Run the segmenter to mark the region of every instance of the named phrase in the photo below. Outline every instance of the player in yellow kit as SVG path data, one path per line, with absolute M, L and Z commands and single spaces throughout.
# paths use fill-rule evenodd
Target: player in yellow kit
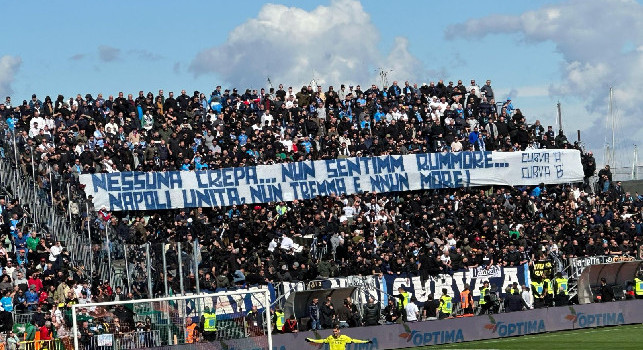
M 308 338 L 304 339 L 308 342 L 317 343 L 328 343 L 331 350 L 345 350 L 347 343 L 354 343 L 358 344 L 371 343 L 373 342 L 370 340 L 365 340 L 353 339 L 345 335 L 340 335 L 340 330 L 339 325 L 335 325 L 333 330 L 333 334 L 324 339 L 316 339 Z

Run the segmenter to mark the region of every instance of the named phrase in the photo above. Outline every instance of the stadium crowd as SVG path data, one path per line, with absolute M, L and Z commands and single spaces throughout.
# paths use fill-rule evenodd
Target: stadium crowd
M 339 194 L 310 200 L 210 208 L 193 208 L 147 212 L 108 212 L 102 207 L 94 220 L 78 214 L 78 201 L 67 197 L 65 186 L 82 189 L 77 176 L 86 173 L 128 171 L 196 170 L 358 156 L 475 150 L 512 152 L 528 149 L 582 148 L 576 143 L 570 143 L 562 131 L 531 121 L 508 99 L 497 104 L 490 80 L 479 87 L 473 79 L 467 87 L 461 81 L 424 84 L 402 83 L 381 88 L 341 85 L 338 89 L 315 86 L 242 90 L 217 88 L 209 94 L 196 91 L 192 94 L 168 92 L 108 95 L 44 98 L 44 102 L 36 95 L 15 105 L 9 96 L 0 107 L 3 158 L 16 162 L 25 175 L 35 173 L 40 196 L 52 201 L 63 216 L 73 209 L 79 232 L 86 230 L 88 220 L 94 229 L 112 228 L 114 245 L 199 241 L 199 272 L 186 270 L 185 290 L 194 291 L 196 277 L 202 290 L 286 281 L 307 281 L 322 277 L 409 273 L 426 277 L 474 266 L 513 266 L 547 258 L 634 254 L 642 236 L 641 211 L 643 200 L 638 194 L 626 193 L 619 182 L 613 182 L 609 168 L 600 169 L 598 187 L 590 186 L 597 169 L 591 152 L 582 153 L 585 183 L 526 187 L 501 186 L 388 193 Z M 62 303 L 145 297 L 145 282 L 126 295 L 65 265 L 63 249 L 52 237 L 26 226 L 18 199 L 0 199 L 4 245 L 0 251 L 2 306 L 5 313 L 14 310 L 53 310 Z M 153 294 L 163 295 L 163 283 L 156 279 Z M 179 291 L 179 279 L 168 276 L 171 289 Z M 171 250 L 167 253 L 191 258 L 192 252 L 180 253 Z M 103 244 L 106 237 L 94 235 L 94 243 Z M 162 271 L 157 258 L 154 271 Z

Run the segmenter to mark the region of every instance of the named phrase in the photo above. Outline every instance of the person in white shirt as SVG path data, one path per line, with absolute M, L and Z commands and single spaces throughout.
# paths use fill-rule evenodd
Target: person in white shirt
M 292 98 L 293 100 L 295 96 L 295 94 L 292 87 L 289 87 L 288 89 L 285 97 L 287 101 L 288 100 Z
M 289 134 L 285 134 L 283 139 L 280 141 L 283 145 L 286 150 L 288 151 L 292 151 L 293 149 L 293 142 L 290 138 L 290 136 Z
M 268 248 L 267 250 L 272 253 L 277 248 L 279 244 L 278 243 L 278 239 L 276 236 L 269 244 Z
M 448 249 L 444 249 L 443 252 L 443 253 L 440 257 L 441 262 L 449 268 L 451 268 L 451 258 L 450 258 Z
M 34 116 L 30 121 L 30 129 L 35 127 L 33 126 L 36 124 L 38 125 L 37 129 L 41 129 L 44 128 L 45 124 L 45 119 L 42 117 L 41 117 L 39 112 L 37 110 L 35 113 L 34 111 Z
M 39 135 L 40 129 L 40 125 L 36 122 L 37 123 L 33 123 L 33 125 L 29 130 L 29 134 L 28 134 L 30 138 L 33 138 Z
M 58 308 L 58 304 L 54 303 L 50 312 L 52 321 L 56 327 L 58 327 L 63 324 L 63 318 L 62 311 Z
M 471 85 L 467 87 L 467 91 L 475 90 L 474 91 L 474 93 L 476 97 L 480 98 L 481 96 L 481 91 L 479 86 L 477 86 L 475 80 L 471 80 Z
M 438 109 L 440 116 L 443 116 L 445 111 L 446 111 L 448 104 L 445 97 L 442 97 L 440 101 L 439 103 L 438 101 Z
M 451 249 L 451 248 L 456 246 L 457 242 L 455 239 L 453 234 L 451 233 L 449 233 L 446 241 L 447 245 L 446 250 Z
M 57 241 L 50 249 L 49 261 L 54 262 L 56 262 L 63 249 L 60 241 Z
M 440 101 L 437 96 L 432 96 L 431 100 L 429 103 L 429 108 L 432 109 L 437 109 L 440 105 Z
M 44 120 L 43 124 L 43 128 L 47 128 L 50 130 L 54 130 L 55 128 L 55 122 L 52 116 L 48 115 Z
M 116 135 L 116 134 L 118 131 L 118 123 L 117 125 L 115 121 L 114 123 L 114 118 L 111 118 L 105 127 L 105 131 L 109 134 Z
M 13 266 L 13 262 L 9 259 L 8 258 L 6 265 L 3 270 L 3 272 L 4 274 L 13 278 L 14 273 L 16 270 L 15 266 Z
M 451 144 L 451 151 L 454 152 L 458 152 L 462 151 L 463 147 L 463 146 L 459 139 L 456 138 Z
M 352 145 L 352 143 L 347 131 L 342 134 L 339 138 L 340 145 L 341 144 L 345 143 L 347 147 Z
M 533 297 L 530 291 L 530 288 L 525 285 L 525 286 L 522 287 L 523 290 L 521 295 L 526 304 L 529 309 L 533 309 Z
M 284 250 L 289 251 L 294 248 L 294 241 L 289 237 L 285 235 L 284 235 L 281 242 L 280 248 Z
M 272 124 L 274 119 L 272 115 L 270 114 L 268 110 L 265 110 L 263 115 L 261 117 L 261 125 L 264 126 L 269 125 L 267 126 L 272 126 Z
M 410 301 L 405 307 L 406 318 L 406 322 L 414 322 L 418 320 L 419 314 L 419 309 L 416 303 L 417 300 L 415 296 L 413 296 Z
M 290 109 L 294 107 L 295 105 L 294 95 L 286 98 L 285 107 L 286 109 Z
M 344 208 L 343 206 L 344 215 L 349 218 L 352 218 L 355 213 L 355 208 L 351 206 L 345 206 Z

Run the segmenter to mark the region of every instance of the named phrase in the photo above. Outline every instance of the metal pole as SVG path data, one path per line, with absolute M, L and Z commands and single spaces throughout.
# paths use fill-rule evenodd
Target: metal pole
M 109 227 L 107 224 L 105 227 L 105 231 L 107 243 L 108 263 L 108 275 L 110 287 L 112 284 L 112 271 L 111 250 L 111 243 L 109 237 Z
M 615 155 L 614 151 L 615 147 L 615 118 L 613 114 L 613 89 L 614 88 L 610 87 L 609 96 L 609 117 L 611 118 L 612 124 L 611 129 L 612 127 L 611 150 L 611 161 L 610 165 L 613 169 L 615 166 Z
M 167 271 L 166 251 L 166 247 L 165 243 L 162 243 L 162 257 L 163 269 L 164 289 L 165 295 L 163 296 L 167 297 L 168 295 L 168 290 Z
M 71 226 L 72 221 L 71 204 L 71 195 L 70 184 L 68 183 L 67 182 L 68 206 L 69 222 Z
M 200 294 L 200 290 L 199 275 L 198 266 L 199 264 L 197 260 L 199 246 L 198 239 L 195 239 L 193 243 L 193 253 L 195 277 L 196 289 L 197 294 Z
M 127 245 L 123 244 L 124 248 L 125 266 L 126 271 L 125 271 L 127 287 L 127 291 L 128 293 L 131 292 L 130 279 L 129 267 L 128 260 L 128 249 Z
M 557 122 L 559 127 L 559 131 L 561 131 L 563 130 L 562 117 L 561 104 L 559 101 L 557 104 Z
M 198 255 L 197 249 L 199 249 L 199 246 L 198 239 L 193 240 L 193 249 L 194 269 L 195 281 L 196 291 L 197 295 L 200 295 L 200 290 L 199 273 L 198 266 L 199 264 L 197 259 Z M 201 315 L 201 299 L 197 297 L 196 302 L 196 306 L 198 314 L 199 315 Z
M 268 349 L 272 349 L 273 348 L 271 323 L 270 312 L 270 294 L 269 290 L 266 289 L 264 293 L 265 298 L 264 305 L 266 316 L 264 320 L 266 321 L 266 328 L 268 336 Z
M 181 243 L 177 242 L 177 251 L 179 270 L 180 288 L 181 296 L 185 295 L 184 290 L 183 277 L 183 273 L 182 258 Z
M 15 132 L 15 128 L 12 133 L 13 137 L 13 143 L 14 157 L 15 163 L 14 165 L 16 170 L 14 174 L 16 185 L 16 187 L 19 187 L 19 181 L 18 168 L 19 166 L 18 161 L 17 144 Z M 13 188 L 14 195 L 16 194 L 18 189 L 17 188 Z
M 33 148 L 31 148 L 31 152 L 30 153 L 31 157 L 32 175 L 34 183 L 33 190 L 34 188 L 34 201 L 37 201 L 37 183 L 35 166 L 34 153 Z
M 632 180 L 638 180 L 638 146 L 634 144 L 633 166 L 632 164 L 632 177 L 631 175 Z
M 149 246 L 150 248 L 150 244 L 148 241 L 145 247 L 146 253 L 146 270 L 148 277 L 147 276 L 148 282 L 148 294 L 149 298 L 153 298 L 152 286 L 151 263 L 150 251 Z
M 72 334 L 73 334 L 74 344 L 74 349 L 79 349 L 78 336 L 78 328 L 76 314 L 76 304 L 75 304 L 73 305 L 72 306 L 72 318 L 73 326 L 72 324 L 73 329 Z
M 55 232 L 56 226 L 54 221 L 55 217 L 55 210 L 53 194 L 53 185 L 54 187 L 53 181 L 52 168 L 50 164 L 49 166 L 49 172 L 50 188 L 51 204 L 51 208 L 49 208 L 50 212 L 50 218 L 52 234 L 55 237 L 57 237 Z
M 91 238 L 91 218 L 89 208 L 89 204 L 90 203 L 86 202 L 86 212 L 87 224 L 88 234 L 90 254 L 90 278 L 93 282 L 94 263 L 93 250 L 93 246 Z
M 50 185 L 50 189 L 51 203 L 52 209 L 55 209 L 54 204 L 53 193 L 54 195 L 53 185 L 54 187 L 53 179 L 52 168 L 50 164 L 49 167 L 49 173 Z

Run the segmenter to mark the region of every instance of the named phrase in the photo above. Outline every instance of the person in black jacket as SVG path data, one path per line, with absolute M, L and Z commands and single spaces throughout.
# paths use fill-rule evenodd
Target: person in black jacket
M 435 295 L 431 294 L 427 297 L 427 301 L 424 303 L 423 308 L 423 315 L 422 315 L 424 320 L 433 320 L 437 319 L 437 310 L 439 306 L 439 302 L 438 300 L 434 300 L 434 296 Z
M 326 300 L 326 302 L 321 306 L 320 311 L 320 320 L 322 328 L 327 329 L 332 328 L 336 318 L 335 310 L 330 300 Z
M 599 292 L 599 297 L 600 302 L 609 302 L 614 300 L 614 294 L 611 286 L 607 285 L 605 277 L 601 278 L 601 286 Z
M 528 306 L 519 293 L 520 293 L 518 289 L 514 290 L 514 292 L 512 295 L 512 288 L 513 287 L 509 286 L 505 288 L 506 294 L 504 304 L 505 312 L 510 312 L 519 311 L 523 310 L 523 307 L 528 310 Z
M 379 324 L 380 312 L 380 305 L 374 302 L 374 298 L 370 297 L 367 304 L 364 305 L 363 310 L 363 326 L 373 326 Z
M 383 316 L 384 314 L 386 324 L 392 324 L 397 323 L 401 320 L 400 318 L 401 314 L 397 304 L 395 300 L 391 295 L 388 300 L 388 304 L 383 311 Z

